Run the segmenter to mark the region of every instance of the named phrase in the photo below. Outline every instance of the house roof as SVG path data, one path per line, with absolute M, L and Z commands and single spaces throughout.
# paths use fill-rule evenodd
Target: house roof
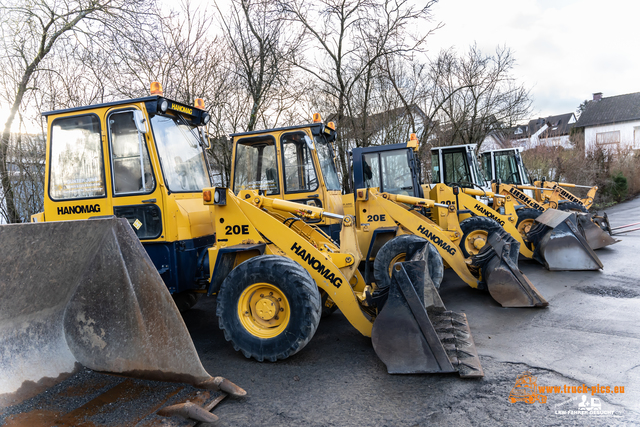
M 575 127 L 582 127 L 593 126 L 637 120 L 640 120 L 640 92 L 634 93 L 603 98 L 598 101 L 589 101 L 585 109 Z
M 575 126 L 576 123 L 574 114 L 572 112 L 535 119 L 530 120 L 527 124 L 510 127 L 497 130 L 490 133 L 499 144 L 507 146 L 507 141 L 529 138 L 539 130 L 544 124 L 548 124 L 548 129 L 541 134 L 539 138 L 546 138 L 557 137 L 570 134 L 571 129 Z
M 367 125 L 366 134 L 373 135 L 393 123 L 407 116 L 410 112 L 414 114 L 417 119 L 419 117 L 424 119 L 426 115 L 417 105 L 413 104 L 407 108 L 400 107 L 371 115 L 367 117 Z M 343 118 L 343 122 L 338 124 L 342 129 L 344 137 L 349 138 L 353 138 L 363 134 L 363 121 L 362 117 L 357 117 L 353 118 L 347 116 Z M 327 121 L 337 121 L 337 114 L 332 114 Z
M 546 123 L 550 127 L 540 137 L 555 137 L 565 135 L 569 135 L 571 128 L 575 126 L 575 117 L 573 112 L 550 116 L 529 121 L 528 128 L 528 135 L 530 136 L 534 134 Z

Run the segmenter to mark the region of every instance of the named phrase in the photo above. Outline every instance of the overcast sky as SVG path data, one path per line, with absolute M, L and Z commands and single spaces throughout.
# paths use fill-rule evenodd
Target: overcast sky
M 454 46 L 461 52 L 475 41 L 482 50 L 489 52 L 499 45 L 505 44 L 513 50 L 518 64 L 514 72 L 516 78 L 531 88 L 535 116 L 545 116 L 575 111 L 578 105 L 585 99 L 592 99 L 593 92 L 603 92 L 603 97 L 640 92 L 640 2 L 613 0 L 442 0 L 433 8 L 435 20 L 445 24 L 429 41 L 430 55 L 435 55 L 442 48 Z
M 532 118 L 575 111 L 583 100 L 592 98 L 592 92 L 602 92 L 605 97 L 640 91 L 640 2 L 627 0 L 441 0 L 434 7 L 434 20 L 445 24 L 428 41 L 429 56 L 435 56 L 439 51 L 453 46 L 461 53 L 475 41 L 484 52 L 491 52 L 499 45 L 506 45 L 514 52 L 517 62 L 514 75 L 518 81 L 523 82 L 531 89 L 533 108 Z M 6 120 L 7 106 L 0 105 L 0 119 Z M 195 3 L 203 3 L 211 6 L 210 0 L 194 0 Z M 226 0 L 219 0 L 219 4 L 225 9 Z M 174 4 L 168 0 L 162 0 L 166 3 Z

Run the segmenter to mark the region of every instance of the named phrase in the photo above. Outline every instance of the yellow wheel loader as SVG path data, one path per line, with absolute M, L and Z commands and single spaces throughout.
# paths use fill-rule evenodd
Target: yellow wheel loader
M 235 193 L 248 189 L 262 190 L 269 198 L 301 202 L 312 207 L 320 207 L 337 214 L 348 213 L 356 216 L 358 245 L 364 256 L 362 267 L 365 283 L 375 287 L 374 295 L 388 288 L 394 263 L 405 260 L 410 243 L 429 241 L 430 260 L 429 271 L 435 286 L 439 286 L 443 273 L 442 258 L 470 287 L 488 289 L 493 297 L 505 307 L 544 306 L 548 304 L 517 267 L 517 256 L 506 256 L 502 244 L 516 247 L 518 243 L 504 236 L 488 255 L 478 258 L 478 263 L 464 258 L 454 242 L 462 236 L 458 228 L 441 228 L 409 206 L 433 206 L 433 202 L 419 198 L 406 198 L 401 201 L 389 194 L 380 194 L 369 186 L 361 185 L 356 178 L 356 193 L 342 195 L 334 161 L 332 143 L 337 135 L 333 123 L 323 124 L 319 117 L 317 122 L 305 125 L 236 134 L 232 135 L 234 148 L 231 179 Z M 395 147 L 378 147 L 386 170 L 393 171 L 397 176 L 385 175 L 383 181 L 374 186 L 388 189 L 387 182 L 409 179 L 409 188 L 420 188 L 417 182 L 410 182 L 413 176 L 408 170 L 406 145 L 400 150 Z M 308 220 L 336 241 L 340 241 L 334 219 L 324 218 L 316 220 Z M 354 152 L 354 175 L 358 175 L 366 161 L 355 155 L 357 148 Z M 328 315 L 333 304 L 330 298 L 324 298 L 323 308 Z
M 530 197 L 519 187 L 513 185 L 501 183 L 499 182 L 493 182 L 491 186 L 493 194 L 499 194 L 506 197 L 502 198 L 494 198 L 494 208 L 499 210 L 504 204 L 513 203 L 517 202 L 520 206 L 514 210 L 518 217 L 516 225 L 519 231 L 523 236 L 527 234 L 535 223 L 537 218 L 545 211 L 558 203 L 541 203 Z M 613 244 L 619 242 L 598 226 L 593 218 L 589 214 L 585 213 L 576 215 L 577 220 L 584 233 L 585 238 L 592 249 L 596 250 Z M 575 209 L 569 209 L 572 205 L 581 206 L 573 202 L 569 202 L 559 205 L 566 211 L 572 211 Z
M 587 213 L 592 206 L 598 187 L 548 181 L 544 178 L 540 180 L 532 181 L 522 160 L 521 154 L 522 148 L 510 148 L 508 149 L 492 150 L 481 153 L 482 166 L 485 174 L 485 179 L 489 182 L 497 181 L 514 186 L 539 203 L 546 207 L 562 210 L 583 213 Z M 603 230 L 611 235 L 611 229 L 606 212 L 601 215 L 595 213 L 590 215 L 590 219 Z M 564 188 L 581 188 L 588 189 L 586 196 L 582 198 L 577 197 Z M 591 233 L 596 236 L 595 230 Z
M 16 349 L 0 365 L 13 378 L 0 392 L 12 392 L 20 382 L 41 379 L 46 361 L 52 366 L 46 377 L 77 362 L 94 369 L 146 378 L 184 381 L 241 395 L 245 392 L 221 377 L 212 378 L 203 370 L 171 295 L 189 307 L 197 294 L 217 295 L 217 317 L 226 338 L 247 357 L 273 361 L 291 356 L 302 349 L 315 333 L 320 317 L 321 291 L 328 295 L 349 321 L 362 335 L 372 336 L 375 324 L 381 332 L 394 317 L 413 320 L 413 329 L 402 327 L 393 338 L 384 332 L 375 333 L 375 343 L 391 372 L 459 372 L 461 376 L 475 377 L 483 375 L 466 320 L 435 303 L 437 293 L 433 285 L 424 289 L 428 252 L 414 247 L 417 259 L 396 265 L 388 294 L 394 293 L 394 304 L 384 307 L 386 299 L 375 304 L 357 268 L 360 258 L 352 217 L 327 213 L 320 208 L 284 201 L 276 207 L 287 215 L 280 217 L 264 210 L 275 202 L 251 190 L 236 196 L 225 188 L 211 188 L 201 126 L 209 120 L 206 111 L 174 101 L 157 93 L 152 96 L 47 113 L 48 127 L 44 211 L 32 217 L 34 224 L 2 227 L 3 233 L 13 229 L 20 246 L 2 248 L 20 255 L 7 257 L 1 283 L 12 284 L 2 304 L 16 308 L 2 312 L 2 347 Z M 334 221 L 342 248 L 314 226 L 300 220 Z M 29 304 L 27 293 L 35 279 L 42 306 Z M 401 346 L 390 352 L 388 341 L 398 339 L 413 347 L 411 358 Z M 56 333 L 32 333 L 29 327 L 45 324 Z M 421 301 L 418 315 L 415 300 L 423 300 L 426 294 L 432 302 L 428 314 Z M 55 358 L 37 349 L 58 348 Z M 29 373 L 24 368 L 22 359 L 32 361 Z M 388 320 L 376 321 L 377 316 L 384 312 Z M 53 247 L 58 235 L 66 237 Z M 23 273 L 38 270 L 29 277 Z
M 429 193 L 431 198 L 441 203 L 457 205 L 460 226 L 464 234 L 461 249 L 470 254 L 482 247 L 488 235 L 494 228 L 501 226 L 520 243 L 520 254 L 527 258 L 534 258 L 550 270 L 594 270 L 603 268 L 602 264 L 586 239 L 575 213 L 549 209 L 535 219 L 536 225 L 530 229 L 525 239 L 517 228 L 518 218 L 514 203 L 495 204 L 497 210 L 488 205 L 488 199 L 506 198 L 511 202 L 511 195 L 505 196 L 495 194 L 482 188 L 483 182 L 478 171 L 474 145 L 462 145 L 458 146 L 432 148 L 432 182 L 430 190 L 426 185 L 424 191 Z M 446 219 L 437 209 L 432 212 L 434 220 L 444 227 Z
M 417 242 L 408 252 L 408 260 L 395 263 L 390 286 L 383 290 L 368 286 L 357 268 L 362 257 L 357 242 L 357 222 L 353 217 L 329 213 L 318 207 L 262 196 L 255 190 L 242 190 L 236 197 L 230 190 L 218 188 L 204 191 L 205 203 L 212 206 L 216 227 L 217 243 L 208 250 L 212 279 L 207 292 L 218 294 L 217 316 L 226 338 L 247 357 L 271 360 L 283 359 L 302 349 L 315 333 L 321 314 L 321 291 L 326 294 L 354 327 L 365 336 L 371 336 L 375 351 L 387 366 L 389 373 L 418 373 L 457 372 L 463 377 L 477 377 L 483 375 L 465 315 L 446 311 L 431 280 L 428 271 L 429 258 L 433 256 L 424 242 Z M 324 219 L 341 220 L 340 247 L 317 227 L 303 220 L 314 221 Z M 254 253 L 237 253 L 249 246 Z
M 202 186 L 210 184 L 202 149 L 197 136 L 198 127 L 208 121 L 208 114 L 202 110 L 154 95 L 149 97 L 44 113 L 48 123 L 44 204 L 44 211 L 32 217 L 32 224 L 0 225 L 0 348 L 0 396 L 29 395 L 41 391 L 33 384 L 48 383 L 74 371 L 78 363 L 94 370 L 153 380 L 186 382 L 195 386 L 222 390 L 234 396 L 244 396 L 246 392 L 223 377 L 211 377 L 203 367 L 170 291 L 198 289 L 201 275 L 197 269 L 200 253 L 215 241 L 209 211 L 202 201 Z M 184 269 L 177 272 L 173 267 L 179 263 Z

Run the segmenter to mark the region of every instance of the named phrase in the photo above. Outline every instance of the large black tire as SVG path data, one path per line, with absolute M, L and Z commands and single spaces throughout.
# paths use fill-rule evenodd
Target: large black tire
M 279 359 L 285 359 L 301 350 L 312 338 L 317 329 L 321 314 L 321 298 L 317 286 L 308 272 L 293 260 L 281 256 L 263 255 L 248 260 L 235 267 L 221 285 L 217 300 L 217 315 L 220 329 L 224 332 L 225 340 L 231 341 L 236 351 L 241 351 L 245 357 L 262 361 L 266 360 L 274 362 Z M 275 317 L 266 320 L 260 318 L 260 308 L 265 304 L 274 307 Z M 266 323 L 270 322 L 279 323 L 277 326 L 259 323 Z
M 384 293 L 389 288 L 391 281 L 391 267 L 397 262 L 403 261 L 408 249 L 410 243 L 414 243 L 427 242 L 429 252 L 428 255 L 428 263 L 429 273 L 436 288 L 439 288 L 443 278 L 444 270 L 443 260 L 436 247 L 423 238 L 415 235 L 411 235 L 407 234 L 398 236 L 385 243 L 380 249 L 376 255 L 374 262 L 374 278 L 377 288 L 377 293 Z
M 544 212 L 537 209 L 531 208 L 525 208 L 517 210 L 518 221 L 517 219 L 516 227 L 520 233 L 524 237 L 528 231 L 527 226 L 529 228 L 535 224 L 535 219 L 540 216 Z
M 563 202 L 559 202 L 558 205 L 558 210 L 567 211 L 573 211 L 585 213 L 588 213 L 588 209 L 583 205 L 580 203 L 569 201 L 565 201 Z
M 479 216 L 475 216 L 466 219 L 459 224 L 463 235 L 460 245 L 461 251 L 466 258 L 476 254 L 480 248 L 469 249 L 474 246 L 469 244 L 468 239 L 472 238 L 476 235 L 484 236 L 485 241 L 489 235 L 502 229 L 502 226 L 495 220 L 491 218 Z

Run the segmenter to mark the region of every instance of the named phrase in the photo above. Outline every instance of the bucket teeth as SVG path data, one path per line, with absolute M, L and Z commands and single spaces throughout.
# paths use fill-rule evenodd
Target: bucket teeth
M 446 343 L 444 347 L 448 357 L 461 377 L 468 378 L 478 378 L 484 376 L 475 344 L 472 337 L 465 314 L 449 311 L 442 312 L 430 312 L 429 317 L 433 324 L 437 334 L 441 342 Z

